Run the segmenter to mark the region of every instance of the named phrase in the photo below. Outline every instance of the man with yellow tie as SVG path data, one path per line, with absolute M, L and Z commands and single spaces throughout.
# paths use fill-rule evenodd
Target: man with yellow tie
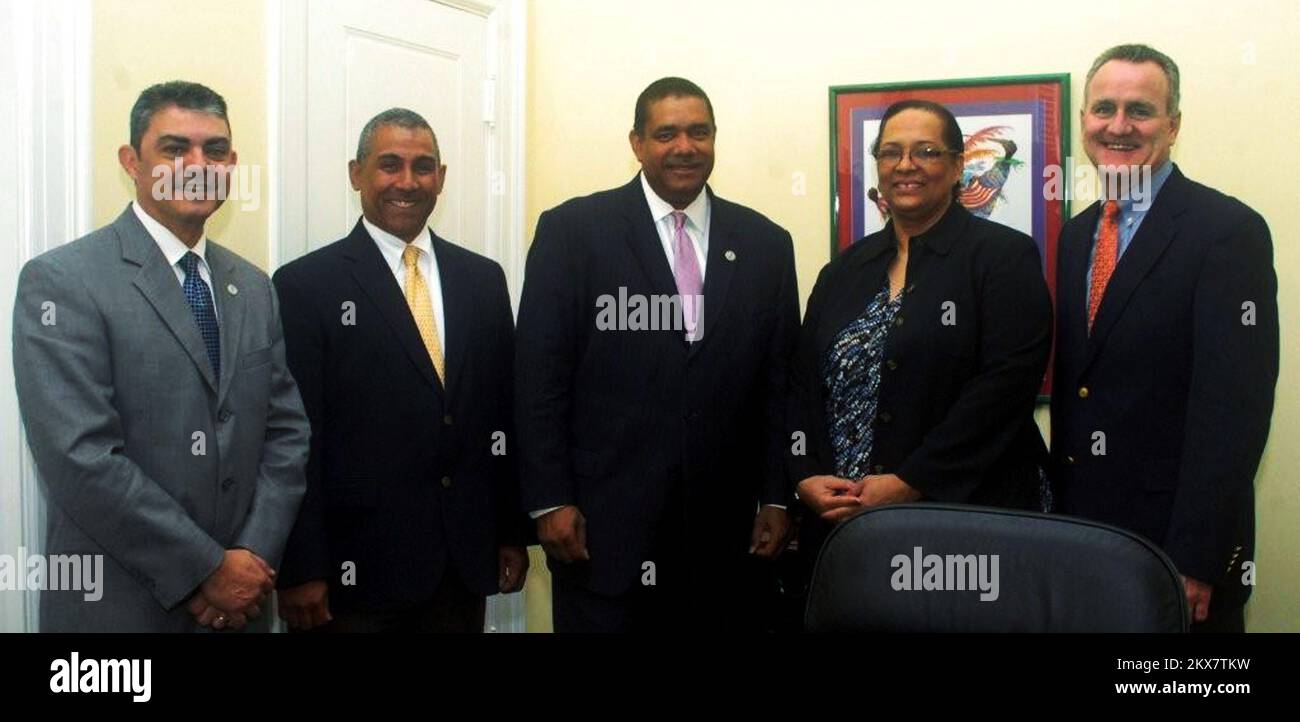
M 372 118 L 361 131 L 356 159 L 348 163 L 351 186 L 360 193 L 363 215 L 349 236 L 286 265 L 273 276 L 281 303 L 289 366 L 300 387 L 312 426 L 308 489 L 278 577 L 279 611 L 291 629 L 336 632 L 481 632 L 487 595 L 519 591 L 527 572 L 527 518 L 520 513 L 515 466 L 505 452 L 512 429 L 513 317 L 504 273 L 498 264 L 437 237 L 426 224 L 447 176 L 434 131 L 417 112 L 395 107 Z

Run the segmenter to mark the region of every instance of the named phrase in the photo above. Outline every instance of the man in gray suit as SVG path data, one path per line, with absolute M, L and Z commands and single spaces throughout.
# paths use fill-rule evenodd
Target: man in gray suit
M 193 631 L 201 629 L 265 629 L 270 618 L 260 613 L 305 488 L 309 427 L 295 383 L 287 370 L 276 298 L 266 273 L 204 237 L 204 223 L 225 199 L 218 182 L 237 163 L 223 98 L 203 85 L 176 81 L 145 89 L 130 112 L 130 144 L 119 148 L 119 162 L 135 182 L 136 199 L 112 224 L 30 261 L 21 272 L 15 309 L 13 349 L 18 396 L 28 438 L 49 502 L 47 554 L 103 555 L 102 599 L 90 602 L 82 592 L 45 590 L 41 598 L 41 631 Z M 176 170 L 185 176 L 184 185 L 170 183 Z

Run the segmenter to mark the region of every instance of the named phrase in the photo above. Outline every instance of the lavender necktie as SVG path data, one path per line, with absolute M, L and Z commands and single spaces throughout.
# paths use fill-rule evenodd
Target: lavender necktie
M 703 283 L 700 269 L 694 246 L 685 229 L 686 215 L 679 210 L 672 213 L 675 226 L 674 237 L 674 273 L 678 294 L 681 300 L 685 324 L 687 342 L 698 341 L 704 333 L 697 314 L 700 303 Z

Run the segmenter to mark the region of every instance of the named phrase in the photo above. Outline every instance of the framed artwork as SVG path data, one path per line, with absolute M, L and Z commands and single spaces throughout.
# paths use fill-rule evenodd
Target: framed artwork
M 832 258 L 857 240 L 884 227 L 885 217 L 876 200 L 876 165 L 869 149 L 879 133 L 880 119 L 890 104 L 905 99 L 924 99 L 945 105 L 955 116 L 963 132 L 965 161 L 960 201 L 972 213 L 1020 230 L 1033 238 L 1039 248 L 1045 277 L 1054 301 L 1057 241 L 1068 210 L 1066 198 L 1045 198 L 1044 177 L 1050 168 L 1063 173 L 1068 142 L 1069 74 L 1042 75 L 830 87 Z M 1050 374 L 1040 393 L 1050 394 Z

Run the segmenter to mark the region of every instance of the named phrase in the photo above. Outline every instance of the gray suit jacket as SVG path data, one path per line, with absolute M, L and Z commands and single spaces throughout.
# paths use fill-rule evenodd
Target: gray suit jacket
M 100 601 L 87 601 L 81 591 L 45 591 L 41 598 L 41 631 L 192 631 L 198 629 L 183 602 L 220 564 L 225 548 L 245 547 L 277 567 L 304 490 L 309 427 L 296 386 L 287 369 L 276 297 L 268 277 L 253 265 L 212 242 L 206 251 L 219 316 L 222 376 L 215 380 L 196 321 L 174 272 L 129 206 L 112 224 L 29 261 L 21 272 L 15 308 L 13 347 L 18 397 L 29 443 L 49 500 L 47 554 L 104 554 Z

